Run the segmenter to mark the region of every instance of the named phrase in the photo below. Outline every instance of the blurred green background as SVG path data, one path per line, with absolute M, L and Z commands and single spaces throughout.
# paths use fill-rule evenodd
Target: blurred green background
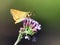
M 30 17 L 36 20 L 42 25 L 42 29 L 40 30 L 42 30 L 39 35 L 38 41 L 35 43 L 30 45 L 60 45 L 59 41 L 60 43 L 60 35 L 59 37 L 60 31 L 60 0 L 0 0 L 0 45 L 13 45 L 13 44 L 15 41 L 18 35 L 18 31 L 20 26 L 20 24 L 16 24 L 15 26 L 14 21 L 10 13 L 10 9 L 13 9 L 11 8 L 20 10 L 25 11 L 30 11 L 34 14 Z M 22 42 L 25 43 L 20 45 L 25 45 L 23 44 L 28 45 L 28 43 L 26 42 L 24 42 L 26 43 Z

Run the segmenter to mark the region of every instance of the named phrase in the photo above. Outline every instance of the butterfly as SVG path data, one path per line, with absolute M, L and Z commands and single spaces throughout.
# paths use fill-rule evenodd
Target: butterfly
M 11 13 L 13 18 L 15 22 L 15 24 L 16 24 L 22 21 L 26 18 L 31 16 L 33 14 L 31 12 L 27 12 L 14 9 L 10 9 L 10 13 Z

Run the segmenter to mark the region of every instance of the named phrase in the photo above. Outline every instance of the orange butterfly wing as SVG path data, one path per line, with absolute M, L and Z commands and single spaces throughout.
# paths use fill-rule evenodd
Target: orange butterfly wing
M 26 19 L 26 15 L 27 16 L 29 12 L 19 11 L 20 10 L 11 9 L 10 11 L 12 15 L 15 22 L 16 23 L 18 23 L 22 21 L 22 19 L 23 21 L 25 17 Z

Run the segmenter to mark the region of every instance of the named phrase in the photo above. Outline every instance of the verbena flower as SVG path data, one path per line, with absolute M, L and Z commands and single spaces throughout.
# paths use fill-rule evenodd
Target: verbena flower
M 39 30 L 41 30 L 41 24 L 40 24 L 36 21 L 30 18 L 25 18 L 25 20 L 23 20 L 23 26 L 24 27 L 20 28 L 20 31 L 24 32 L 26 34 L 25 39 L 31 40 L 29 39 L 31 38 L 27 35 L 33 35 Z
M 32 31 L 36 31 L 41 30 L 41 24 L 40 24 L 36 21 L 30 18 L 25 18 L 27 19 L 23 20 L 23 28 L 30 27 L 31 27 Z

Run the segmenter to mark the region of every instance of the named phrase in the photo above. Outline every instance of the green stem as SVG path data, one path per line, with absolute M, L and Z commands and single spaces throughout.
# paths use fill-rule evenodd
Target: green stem
M 17 40 L 14 44 L 15 45 L 17 45 L 21 40 L 23 38 L 21 33 L 19 33 Z

